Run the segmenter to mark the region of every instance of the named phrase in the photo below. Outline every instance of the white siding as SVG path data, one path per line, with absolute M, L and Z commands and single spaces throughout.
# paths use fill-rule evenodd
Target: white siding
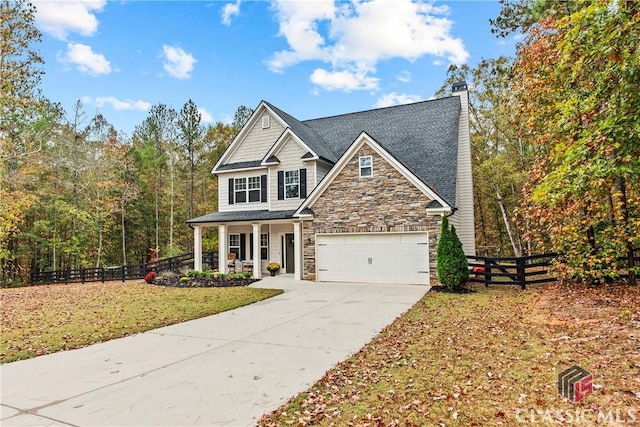
M 315 185 L 317 185 L 327 174 L 331 168 L 332 166 L 329 165 L 324 162 L 316 162 L 316 181 Z
M 279 166 L 270 168 L 270 188 L 269 192 L 270 202 L 270 210 L 274 211 L 283 210 L 290 210 L 297 209 L 305 199 L 296 199 L 278 200 L 278 186 L 277 179 L 278 171 L 288 171 L 305 168 L 307 169 L 307 195 L 309 194 L 313 185 L 313 177 L 309 178 L 313 171 L 312 165 L 307 162 L 303 162 L 301 158 L 307 151 L 290 137 L 288 137 L 280 149 L 275 155 L 280 161 Z
M 276 118 L 270 117 L 270 128 L 262 129 L 262 120 L 257 120 L 249 130 L 245 137 L 240 143 L 231 156 L 225 163 L 235 163 L 239 162 L 261 160 L 278 138 L 284 132 L 284 128 Z M 269 113 L 264 113 L 261 117 Z
M 228 195 L 230 178 L 239 178 L 264 175 L 268 175 L 267 168 L 249 171 L 237 172 L 233 172 L 218 174 L 218 200 L 219 212 L 261 210 L 268 210 L 268 202 L 254 202 L 240 203 L 229 205 L 229 199 Z M 268 180 L 266 185 L 269 186 Z
M 283 260 L 282 236 L 285 234 L 293 234 L 293 224 L 272 224 L 268 226 L 270 231 L 269 252 L 269 261 L 273 261 L 277 262 L 283 267 Z M 280 273 L 285 273 L 282 269 Z
M 452 224 L 456 226 L 456 231 L 462 243 L 465 254 L 470 255 L 475 255 L 475 230 L 472 169 L 469 126 L 468 99 L 468 93 L 465 91 L 453 94 L 460 96 L 461 106 L 459 129 L 456 190 L 456 205 L 458 209 L 450 219 Z

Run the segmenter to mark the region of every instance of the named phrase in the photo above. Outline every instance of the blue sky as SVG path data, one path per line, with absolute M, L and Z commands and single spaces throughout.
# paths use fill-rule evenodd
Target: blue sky
M 491 34 L 488 20 L 500 12 L 498 1 L 462 0 L 445 1 L 379 0 L 168 1 L 34 0 L 37 9 L 36 24 L 43 33 L 43 43 L 38 47 L 46 61 L 42 87 L 45 97 L 62 104 L 69 115 L 76 101 L 81 101 L 87 113 L 101 112 L 117 129 L 128 134 L 143 121 L 152 105 L 164 103 L 178 110 L 191 98 L 200 109 L 204 123 L 230 122 L 240 104 L 254 108 L 264 99 L 300 119 L 315 118 L 432 98 L 444 80 L 450 63 L 476 65 L 481 59 L 514 54 L 516 39 L 501 40 Z

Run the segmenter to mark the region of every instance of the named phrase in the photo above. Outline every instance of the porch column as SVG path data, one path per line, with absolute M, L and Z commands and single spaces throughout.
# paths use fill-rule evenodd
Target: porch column
M 294 222 L 293 227 L 294 225 L 294 280 L 302 280 L 302 270 L 303 266 L 302 257 L 303 253 L 302 230 L 302 222 Z
M 194 270 L 198 271 L 202 271 L 202 227 L 196 224 L 193 228 L 194 238 Z
M 259 223 L 252 224 L 253 240 L 253 278 L 257 279 L 261 279 L 261 245 L 260 247 L 261 239 L 261 228 Z
M 224 274 L 227 273 L 227 255 L 228 251 L 227 244 L 228 244 L 227 239 L 227 232 L 225 223 L 218 226 L 219 237 L 218 235 L 219 256 L 218 254 L 219 262 L 219 266 L 218 268 L 219 272 Z

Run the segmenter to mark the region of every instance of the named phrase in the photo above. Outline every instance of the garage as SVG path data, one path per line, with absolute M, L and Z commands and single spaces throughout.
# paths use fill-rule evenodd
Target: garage
M 356 233 L 334 234 L 320 234 L 316 236 L 317 248 L 316 252 L 317 262 L 317 281 L 334 282 L 332 281 L 418 284 L 429 284 L 429 255 L 428 232 L 405 232 L 403 233 Z

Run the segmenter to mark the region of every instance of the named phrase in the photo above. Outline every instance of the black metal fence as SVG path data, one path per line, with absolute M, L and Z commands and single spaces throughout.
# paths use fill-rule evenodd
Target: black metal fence
M 471 268 L 469 282 L 485 284 L 486 287 L 490 284 L 505 285 L 519 285 L 523 290 L 528 285 L 553 282 L 558 279 L 550 273 L 553 260 L 557 257 L 557 253 L 547 253 L 543 254 L 521 257 L 498 257 L 466 256 Z
M 80 282 L 83 283 L 88 282 L 123 281 L 144 278 L 147 273 L 154 271 L 159 273 L 165 271 L 179 271 L 185 269 L 192 269 L 194 264 L 194 254 L 192 252 L 144 264 L 134 264 L 112 267 L 85 268 L 50 271 L 32 271 L 30 275 L 30 284 L 50 284 Z M 218 269 L 218 256 L 217 252 L 212 251 L 210 252 L 203 252 L 202 260 L 204 265 L 208 265 L 210 269 Z

